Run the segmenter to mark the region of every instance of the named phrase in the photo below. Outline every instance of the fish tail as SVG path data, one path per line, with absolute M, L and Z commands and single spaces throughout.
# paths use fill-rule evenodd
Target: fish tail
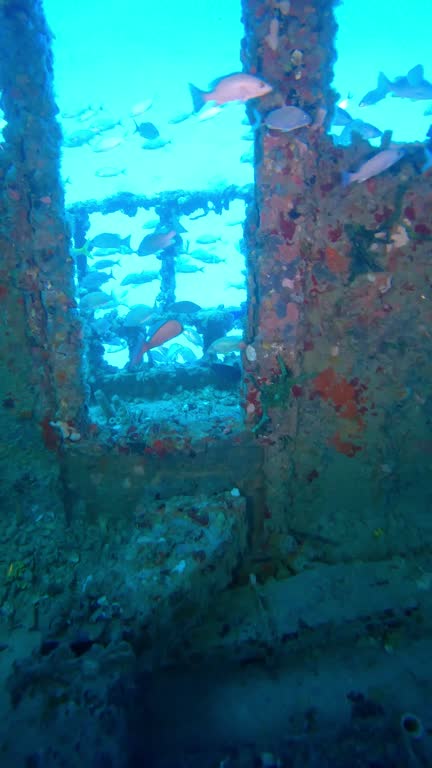
M 128 248 L 130 248 L 130 243 L 131 235 L 130 235 L 125 238 L 121 240 L 122 246 L 124 246 Z
M 346 187 L 351 183 L 352 179 L 352 174 L 346 171 L 345 171 L 343 172 L 342 173 L 342 186 L 345 187 Z
M 148 343 L 142 340 L 142 336 L 137 343 L 135 348 L 131 357 L 131 366 L 134 367 L 138 366 L 142 359 L 144 354 L 148 351 L 149 347 Z
M 201 90 L 191 83 L 189 83 L 189 88 L 191 95 L 193 103 L 193 109 L 194 113 L 198 113 L 207 101 L 206 96 L 206 92 Z

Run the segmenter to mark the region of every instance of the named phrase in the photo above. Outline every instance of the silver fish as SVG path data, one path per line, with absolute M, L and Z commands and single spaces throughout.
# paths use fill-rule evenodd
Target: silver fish
M 123 325 L 126 327 L 137 327 L 141 326 L 149 319 L 153 312 L 152 307 L 143 304 L 139 304 L 132 307 L 123 320 Z
M 106 136 L 101 138 L 100 138 L 92 144 L 92 148 L 94 152 L 102 152 L 109 151 L 117 147 L 124 142 L 124 138 L 120 136 Z
M 153 271 L 144 271 L 140 273 L 131 273 L 124 278 L 119 285 L 125 286 L 126 285 L 135 285 L 144 284 L 156 280 L 160 279 L 160 273 Z
M 162 347 L 163 348 L 157 348 L 149 350 L 148 354 L 151 359 L 152 363 L 161 364 L 165 364 L 168 362 L 167 357 L 167 349 Z
M 227 282 L 226 285 L 227 288 L 233 288 L 237 290 L 246 290 L 246 284 L 245 280 L 240 282 Z
M 65 147 L 70 148 L 78 147 L 82 146 L 90 141 L 95 135 L 93 131 L 86 129 L 81 129 L 69 134 L 64 137 L 63 143 Z
M 149 139 L 141 145 L 143 149 L 148 150 L 155 150 L 164 147 L 172 142 L 168 139 L 164 139 L 160 136 L 153 139 Z
M 197 249 L 187 254 L 196 260 L 201 261 L 205 263 L 211 264 L 220 263 L 227 260 L 222 258 L 216 254 L 206 251 L 203 249 Z
M 181 344 L 177 343 L 173 343 L 169 348 L 167 352 L 167 360 L 171 362 L 175 362 L 177 358 L 177 356 L 181 353 L 184 348 Z
M 102 285 L 108 281 L 113 278 L 112 274 L 101 273 L 97 272 L 88 272 L 85 276 L 80 282 L 80 286 L 84 288 L 88 291 L 95 291 L 99 289 Z
M 117 119 L 111 117 L 105 116 L 98 116 L 93 118 L 88 125 L 89 129 L 97 133 L 107 131 L 117 126 L 117 125 L 121 125 L 121 121 Z
M 133 118 L 141 115 L 145 113 L 152 106 L 153 100 L 151 99 L 147 99 L 138 103 L 133 106 L 130 112 L 130 116 Z
M 89 245 L 94 248 L 107 249 L 117 249 L 123 246 L 130 247 L 130 235 L 125 238 L 123 238 L 116 233 L 100 233 L 93 238 L 89 241 Z
M 188 362 L 192 363 L 196 361 L 197 360 L 197 356 L 190 347 L 183 346 L 181 350 L 180 355 L 183 359 L 184 363 Z
M 195 328 L 188 326 L 184 326 L 183 333 L 186 339 L 192 343 L 198 346 L 202 346 L 203 342 L 203 338 L 202 337 Z
M 113 255 L 119 253 L 120 249 L 116 247 L 110 248 L 94 247 L 89 254 L 91 259 L 102 257 Z
M 95 175 L 100 178 L 109 178 L 118 176 L 127 173 L 127 169 L 123 167 L 109 166 L 105 166 L 95 171 Z
M 119 264 L 120 260 L 105 259 L 101 259 L 94 264 L 94 269 L 98 270 L 102 269 L 106 269 L 114 266 Z
M 222 237 L 209 234 L 208 235 L 204 234 L 199 236 L 198 236 L 195 241 L 200 244 L 212 244 L 220 240 L 222 239 L 220 238 Z
M 387 149 L 379 152 L 365 162 L 354 172 L 342 172 L 342 181 L 344 187 L 354 182 L 360 183 L 369 179 L 381 173 L 386 170 L 398 161 L 404 154 L 403 149 Z
M 82 123 L 87 122 L 95 117 L 99 112 L 103 111 L 103 107 L 94 108 L 90 106 L 87 110 L 83 111 L 78 117 L 78 121 Z
M 61 117 L 65 119 L 76 119 L 81 117 L 91 110 L 93 108 L 87 105 L 87 106 L 79 108 L 72 110 L 61 112 Z
M 115 306 L 117 302 L 108 294 L 102 291 L 95 291 L 87 294 L 80 298 L 80 309 L 85 310 L 93 310 L 105 306 Z
M 177 273 L 192 273 L 200 271 L 203 272 L 205 267 L 199 267 L 195 264 L 190 263 L 177 259 L 175 267 Z
M 186 120 L 191 117 L 193 113 L 191 112 L 181 112 L 183 113 L 179 113 L 168 120 L 169 125 L 170 124 L 177 124 L 182 122 Z

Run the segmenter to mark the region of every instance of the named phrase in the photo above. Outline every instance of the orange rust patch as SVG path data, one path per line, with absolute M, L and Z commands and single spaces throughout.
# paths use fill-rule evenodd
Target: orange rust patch
M 344 376 L 338 376 L 332 368 L 327 368 L 318 375 L 314 380 L 314 388 L 322 398 L 331 401 L 342 418 L 356 420 L 361 424 L 361 419 L 359 415 L 356 400 L 356 389 Z
M 350 458 L 354 457 L 358 451 L 362 450 L 361 446 L 356 445 L 349 441 L 342 440 L 338 432 L 337 431 L 329 441 L 330 444 L 340 453 Z
M 349 269 L 349 260 L 346 256 L 335 249 L 331 247 L 326 247 L 325 258 L 327 266 L 332 273 L 336 274 L 347 273 Z

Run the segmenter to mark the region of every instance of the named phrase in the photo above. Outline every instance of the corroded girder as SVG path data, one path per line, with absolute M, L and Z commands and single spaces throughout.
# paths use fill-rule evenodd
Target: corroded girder
M 2 256 L 2 276 L 8 285 L 7 291 L 16 293 L 16 303 L 23 315 L 25 338 L 20 353 L 28 363 L 28 383 L 36 394 L 32 415 L 47 431 L 51 421 L 67 422 L 79 426 L 82 421 L 85 401 L 82 376 L 81 328 L 74 298 L 73 263 L 69 256 L 69 235 L 65 220 L 64 199 L 59 170 L 60 164 L 61 130 L 56 118 L 57 109 L 53 97 L 53 67 L 50 32 L 46 24 L 40 0 L 7 1 L 0 3 L 0 36 L 2 52 L 1 74 L 2 104 L 6 121 L 2 159 L 4 213 L 0 231 L 0 244 Z

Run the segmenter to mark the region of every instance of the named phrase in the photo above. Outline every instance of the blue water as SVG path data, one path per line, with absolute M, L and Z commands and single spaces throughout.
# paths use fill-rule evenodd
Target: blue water
M 110 152 L 96 154 L 87 146 L 64 151 L 64 176 L 71 181 L 66 190 L 68 201 L 104 196 L 119 189 L 151 194 L 168 189 L 202 187 L 219 183 L 245 183 L 252 179 L 252 170 L 239 163 L 240 135 L 246 129 L 239 124 L 245 109 L 236 107 L 223 111 L 213 120 L 203 122 L 191 121 L 171 126 L 166 122 L 180 113 L 190 111 L 192 106 L 188 86 L 189 80 L 204 89 L 216 76 L 241 69 L 239 53 L 241 35 L 240 4 L 226 0 L 219 2 L 188 0 L 181 3 L 144 3 L 137 0 L 107 3 L 100 0 L 90 3 L 80 0 L 70 5 L 51 0 L 46 0 L 45 7 L 48 20 L 55 35 L 54 49 L 56 94 L 61 111 L 69 112 L 90 105 L 95 108 L 102 106 L 106 112 L 124 121 L 125 130 L 133 131 L 134 126 L 129 117 L 132 107 L 145 100 L 152 100 L 151 108 L 139 119 L 155 122 L 164 137 L 173 141 L 165 149 L 153 152 L 143 152 L 138 136 Z M 94 174 L 98 167 L 115 162 L 128 168 L 127 185 L 124 179 L 97 179 Z M 65 134 L 86 126 L 78 121 L 63 120 Z
M 407 99 L 394 98 L 389 95 L 381 102 L 366 108 L 359 108 L 358 103 L 367 92 L 375 88 L 379 71 L 383 71 L 391 80 L 404 75 L 417 64 L 424 64 L 425 79 L 432 83 L 431 29 L 432 17 L 432 4 L 426 0 L 414 0 L 410 3 L 393 3 L 388 0 L 377 2 L 370 0 L 346 0 L 335 9 L 339 30 L 336 42 L 338 57 L 335 67 L 334 86 L 344 99 L 351 92 L 348 109 L 352 117 L 362 119 L 375 125 L 383 131 L 389 129 L 393 131 L 394 141 L 424 141 L 426 133 L 432 121 L 432 117 L 423 115 L 426 108 L 432 106 L 432 100 L 415 102 Z

